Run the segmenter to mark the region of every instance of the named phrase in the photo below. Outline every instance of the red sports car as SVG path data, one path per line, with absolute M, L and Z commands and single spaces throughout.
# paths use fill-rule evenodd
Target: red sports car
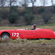
M 19 29 L 16 29 L 12 30 L 2 30 L 0 31 L 0 35 L 2 38 L 3 39 L 7 37 L 11 38 L 12 39 L 20 38 L 23 39 L 36 39 L 41 38 L 39 39 L 43 38 L 50 39 L 54 39 L 55 37 L 55 32 L 53 30 L 49 29 L 41 29 L 31 30 Z

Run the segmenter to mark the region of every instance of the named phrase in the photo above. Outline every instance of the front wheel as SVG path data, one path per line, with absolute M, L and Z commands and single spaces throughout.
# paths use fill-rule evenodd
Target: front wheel
M 2 39 L 9 38 L 10 38 L 10 35 L 7 33 L 3 33 L 1 36 Z

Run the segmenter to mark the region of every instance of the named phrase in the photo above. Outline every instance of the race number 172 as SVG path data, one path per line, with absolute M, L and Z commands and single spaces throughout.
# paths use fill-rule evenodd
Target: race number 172
M 12 37 L 16 37 L 14 36 L 19 37 L 19 33 L 12 33 Z

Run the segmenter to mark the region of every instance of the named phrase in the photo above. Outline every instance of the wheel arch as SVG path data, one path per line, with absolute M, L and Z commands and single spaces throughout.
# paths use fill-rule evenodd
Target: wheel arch
M 6 32 L 2 32 L 1 35 L 2 37 L 2 34 L 7 33 L 9 36 L 10 38 L 10 34 L 9 33 L 5 31 Z

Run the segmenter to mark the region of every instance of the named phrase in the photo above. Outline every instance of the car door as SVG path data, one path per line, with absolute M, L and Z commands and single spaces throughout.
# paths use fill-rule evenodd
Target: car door
M 36 38 L 36 30 L 25 30 L 24 35 L 25 33 L 24 37 L 28 39 L 32 39 Z

